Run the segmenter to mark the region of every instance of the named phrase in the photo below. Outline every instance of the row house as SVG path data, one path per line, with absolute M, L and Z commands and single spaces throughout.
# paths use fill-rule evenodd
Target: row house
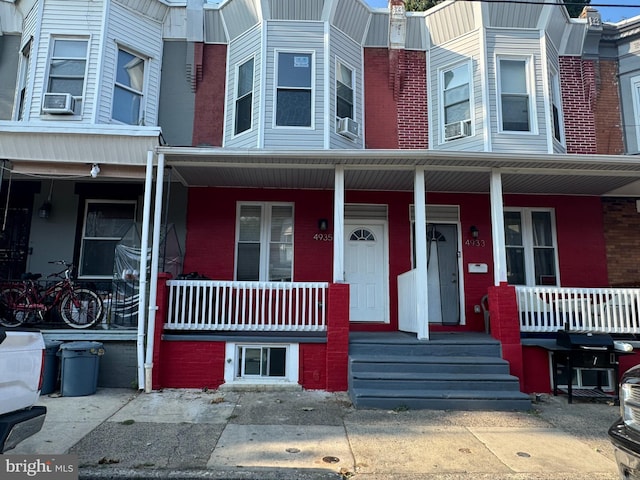
M 631 342 L 638 329 L 638 269 L 627 255 L 636 242 L 640 165 L 632 155 L 638 151 L 637 22 L 603 26 L 595 9 L 586 9 L 581 19 L 570 19 L 561 2 L 510 4 L 486 2 L 445 2 L 425 12 L 407 13 L 401 1 L 391 0 L 387 9 L 372 9 L 359 0 L 228 0 L 219 3 L 121 0 L 83 1 L 0 1 L 0 155 L 3 160 L 3 276 L 10 280 L 25 271 L 54 272 L 49 260 L 73 259 L 81 281 L 100 291 L 110 308 L 98 328 L 80 332 L 44 324 L 49 339 L 93 339 L 106 343 L 99 382 L 106 386 L 210 388 L 275 385 L 350 392 L 356 405 L 452 408 L 528 408 L 530 392 L 549 392 L 554 385 L 614 388 L 615 370 L 578 369 L 554 375 L 549 348 L 560 328 L 609 333 Z

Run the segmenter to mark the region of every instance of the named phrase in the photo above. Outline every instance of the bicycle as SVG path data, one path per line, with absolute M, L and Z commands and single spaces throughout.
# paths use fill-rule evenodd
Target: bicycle
M 27 274 L 20 282 L 11 284 L 0 291 L 0 326 L 13 327 L 45 320 L 45 314 L 55 309 L 65 323 L 73 328 L 80 329 L 88 328 L 99 322 L 103 314 L 103 301 L 97 293 L 89 289 L 76 286 L 72 279 L 74 265 L 63 261 L 52 261 L 48 263 L 64 265 L 65 269 L 57 273 L 51 274 L 47 278 L 56 277 L 61 279 L 53 285 L 46 288 L 35 282 L 42 276 L 38 274 Z

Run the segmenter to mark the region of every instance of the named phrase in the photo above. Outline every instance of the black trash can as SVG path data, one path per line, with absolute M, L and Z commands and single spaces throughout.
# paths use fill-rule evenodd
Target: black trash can
M 59 366 L 60 362 L 58 354 L 59 348 L 63 342 L 55 340 L 45 340 L 45 349 L 43 371 L 43 380 L 41 390 L 41 394 L 45 395 L 54 392 L 58 390 L 59 372 Z
M 82 396 L 91 395 L 96 393 L 99 368 L 99 361 L 104 352 L 103 344 L 99 342 L 82 341 L 64 343 L 60 346 L 61 368 L 61 382 L 60 392 L 62 396 Z

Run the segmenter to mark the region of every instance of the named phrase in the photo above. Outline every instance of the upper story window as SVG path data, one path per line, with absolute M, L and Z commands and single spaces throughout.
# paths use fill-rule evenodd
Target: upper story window
M 27 99 L 26 94 L 29 75 L 30 61 L 31 56 L 32 40 L 29 40 L 22 49 L 21 52 L 18 83 L 18 97 L 17 120 L 23 120 L 26 101 Z
M 559 142 L 563 142 L 563 137 L 562 133 L 563 129 L 562 124 L 563 119 L 559 77 L 558 73 L 552 69 L 550 78 L 551 96 L 552 119 L 553 133 L 555 139 Z
M 238 134 L 250 129 L 252 125 L 252 109 L 254 81 L 254 59 L 252 58 L 245 62 L 238 67 L 236 76 L 237 80 L 237 84 L 235 106 L 235 119 L 234 134 Z
M 558 285 L 557 256 L 557 247 L 554 216 L 551 209 L 538 209 L 522 208 L 520 209 L 505 209 L 504 217 L 505 223 L 505 241 L 507 261 L 507 279 L 509 284 L 516 285 Z
M 62 96 L 56 97 L 51 96 L 54 108 L 62 112 L 66 108 L 70 111 L 62 113 L 80 114 L 84 90 L 87 59 L 88 39 L 53 38 L 47 81 L 46 93 L 53 94 L 58 94 Z M 64 94 L 68 94 L 72 97 L 72 101 L 64 103 Z
M 528 132 L 532 131 L 531 111 L 532 113 L 528 68 L 528 60 L 524 59 L 510 59 L 500 58 L 498 62 L 500 110 L 501 126 L 502 131 Z
M 238 205 L 238 213 L 236 263 L 236 281 L 291 281 L 293 273 L 293 205 L 289 204 L 255 203 L 248 203 Z
M 636 141 L 635 150 L 631 144 L 629 150 L 633 152 L 640 151 L 640 76 L 636 76 L 630 79 L 631 84 L 631 88 L 633 103 L 633 111 L 634 115 L 632 125 L 634 125 L 633 130 L 636 136 Z
M 349 118 L 354 119 L 354 78 L 353 70 L 349 67 L 339 61 L 336 70 L 336 116 L 339 118 Z
M 115 247 L 131 227 L 135 220 L 136 208 L 136 201 L 96 200 L 86 200 L 79 266 L 79 275 L 83 277 L 104 278 L 113 278 L 115 252 Z
M 312 127 L 312 90 L 313 68 L 313 53 L 300 53 L 278 52 L 277 57 L 277 65 L 276 126 L 289 126 Z
M 114 88 L 112 110 L 112 119 L 125 124 L 134 125 L 143 124 L 143 109 L 145 65 L 145 59 L 119 47 L 118 51 L 116 75 Z
M 443 128 L 444 132 L 443 139 L 447 141 L 471 135 L 471 95 L 470 72 L 469 64 L 466 63 L 450 69 L 442 70 L 440 79 L 441 89 L 441 115 L 444 120 Z

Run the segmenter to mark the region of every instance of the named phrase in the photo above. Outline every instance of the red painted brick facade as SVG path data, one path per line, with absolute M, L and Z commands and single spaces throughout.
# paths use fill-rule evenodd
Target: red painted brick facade
M 203 48 L 202 61 L 202 79 L 197 82 L 195 100 L 196 107 L 194 116 L 193 139 L 193 146 L 222 146 L 225 104 L 226 64 L 227 49 L 226 45 L 204 44 Z
M 393 94 L 393 89 L 389 85 L 390 70 L 389 51 L 384 48 L 364 48 L 364 85 L 365 141 L 365 149 L 398 149 L 398 106 Z
M 560 57 L 559 65 L 560 85 L 561 91 L 567 152 L 574 154 L 597 154 L 595 114 L 597 92 L 596 85 L 596 74 L 594 60 L 583 60 L 579 57 Z
M 599 154 L 603 154 L 620 155 L 625 153 L 621 115 L 618 73 L 618 62 L 610 60 L 599 60 L 597 64 L 598 78 L 598 91 L 595 110 L 597 150 Z
M 502 357 L 510 363 L 510 373 L 520 379 L 521 389 L 523 386 L 523 360 L 522 347 L 520 339 L 520 325 L 516 298 L 515 287 L 503 283 L 498 286 L 493 286 L 488 288 L 491 330 L 491 335 L 502 343 Z
M 399 60 L 399 70 L 401 74 L 401 85 L 398 95 L 398 129 L 399 149 L 428 149 L 428 122 L 427 99 L 426 70 L 426 52 L 412 51 L 404 51 Z

